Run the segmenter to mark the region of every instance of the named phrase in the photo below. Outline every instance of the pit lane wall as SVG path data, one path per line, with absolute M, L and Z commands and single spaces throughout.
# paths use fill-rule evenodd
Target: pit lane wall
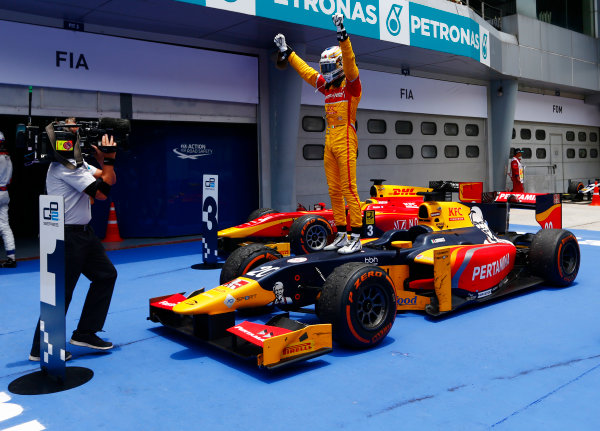
M 491 60 L 490 39 L 491 26 L 478 22 L 475 15 L 468 7 L 450 2 L 441 2 L 397 0 L 225 0 L 177 0 L 184 2 L 266 18 L 331 30 L 331 15 L 338 12 L 343 13 L 346 18 L 346 23 L 352 34 L 414 47 L 424 48 L 472 58 L 488 66 Z

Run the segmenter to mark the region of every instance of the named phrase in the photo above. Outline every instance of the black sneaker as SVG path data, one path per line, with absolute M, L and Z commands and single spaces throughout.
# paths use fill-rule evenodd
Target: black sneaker
M 40 360 L 40 356 L 39 352 L 31 352 L 29 356 L 29 360 L 32 361 L 39 362 Z M 68 361 L 72 359 L 72 355 L 71 353 L 67 351 L 65 355 L 65 361 Z
M 17 262 L 13 259 L 12 258 L 8 258 L 7 260 L 1 263 L 0 262 L 0 267 L 5 268 L 14 268 L 17 266 Z
M 113 348 L 113 344 L 100 338 L 94 333 L 84 333 L 74 332 L 70 340 L 70 344 L 79 346 L 88 347 L 94 349 L 103 350 L 107 350 Z

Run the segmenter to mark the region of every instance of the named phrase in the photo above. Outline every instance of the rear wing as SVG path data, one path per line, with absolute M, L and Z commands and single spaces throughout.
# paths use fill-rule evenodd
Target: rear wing
M 504 232 L 508 231 L 510 208 L 530 209 L 535 210 L 535 220 L 543 229 L 552 228 L 558 229 L 562 228 L 562 204 L 561 195 L 557 193 L 516 193 L 501 191 L 503 192 L 483 192 L 483 183 L 479 182 L 464 182 L 458 184 L 459 201 L 468 204 L 474 203 L 481 204 L 490 204 L 500 208 L 504 207 L 506 212 L 504 216 L 500 215 L 500 218 L 505 218 L 503 229 L 494 229 L 498 232 Z M 498 215 L 490 214 L 484 214 L 489 224 L 498 227 Z

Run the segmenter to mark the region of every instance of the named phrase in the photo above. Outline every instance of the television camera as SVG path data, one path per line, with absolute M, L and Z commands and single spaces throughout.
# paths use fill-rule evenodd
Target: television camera
M 89 156 L 96 154 L 93 146 L 98 147 L 100 151 L 107 152 L 108 148 L 101 145 L 101 140 L 103 135 L 113 136 L 118 150 L 128 149 L 129 134 L 131 129 L 129 120 L 105 117 L 98 120 L 86 121 L 78 121 L 74 124 L 68 124 L 63 121 L 50 123 L 56 140 L 52 143 L 45 128 L 30 125 L 26 126 L 22 124 L 18 125 L 16 141 L 18 147 L 26 149 L 25 158 L 25 165 L 37 163 L 48 163 L 56 160 L 56 154 L 64 155 L 72 150 L 78 137 L 82 155 Z M 114 151 L 114 147 L 110 147 L 110 151 Z

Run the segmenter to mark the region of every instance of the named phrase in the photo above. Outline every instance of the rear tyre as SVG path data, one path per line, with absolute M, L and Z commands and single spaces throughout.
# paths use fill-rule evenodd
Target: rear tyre
M 290 249 L 295 255 L 307 254 L 322 250 L 330 241 L 333 236 L 333 231 L 330 224 L 324 217 L 312 214 L 307 214 L 296 219 L 292 224 L 289 231 Z
M 248 222 L 254 220 L 267 214 L 277 213 L 277 211 L 273 209 L 269 208 L 260 208 L 251 212 L 247 219 Z
M 542 229 L 534 237 L 531 244 L 529 255 L 529 263 L 532 272 L 541 277 L 550 284 L 556 286 L 566 286 L 572 283 L 575 279 L 577 275 L 580 263 L 580 251 L 577 240 L 573 234 L 569 231 L 560 229 Z
M 381 268 L 360 262 L 345 264 L 335 269 L 325 282 L 322 292 L 318 300 L 318 314 L 323 321 L 332 324 L 334 339 L 345 346 L 356 348 L 367 348 L 376 345 L 382 341 L 390 331 L 396 316 L 396 300 L 395 291 L 387 273 Z
M 273 260 L 279 259 L 283 257 L 278 251 L 262 244 L 248 244 L 250 245 L 240 247 L 233 251 L 227 259 L 222 268 L 220 275 L 220 284 L 223 284 L 245 274 L 252 269 L 258 266 Z
M 582 194 L 578 192 L 586 186 L 581 182 L 569 182 L 568 189 L 568 194 L 570 194 L 572 199 L 576 201 L 579 201 L 583 199 L 583 194 Z

